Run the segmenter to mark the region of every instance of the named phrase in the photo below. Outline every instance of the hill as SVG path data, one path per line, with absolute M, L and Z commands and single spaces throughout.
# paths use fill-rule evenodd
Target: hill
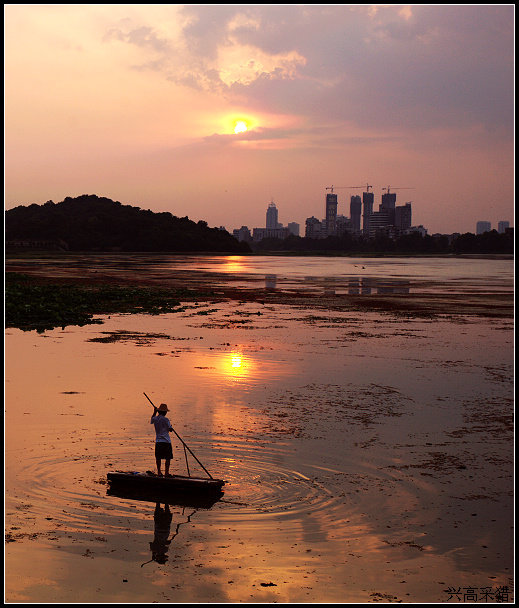
M 58 204 L 50 201 L 42 205 L 19 206 L 5 213 L 5 238 L 7 247 L 24 246 L 59 247 L 72 251 L 176 252 L 208 252 L 247 253 L 251 250 L 244 243 L 240 243 L 226 231 L 209 227 L 205 221 L 194 222 L 187 217 L 179 218 L 168 212 L 157 213 L 94 195 L 84 195 L 74 198 L 68 197 Z

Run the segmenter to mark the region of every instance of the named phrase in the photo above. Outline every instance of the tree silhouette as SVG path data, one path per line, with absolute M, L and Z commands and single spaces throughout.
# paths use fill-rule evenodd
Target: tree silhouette
M 28 240 L 33 241 L 62 241 L 66 243 L 70 251 L 117 251 L 140 252 L 216 252 L 247 253 L 251 251 L 247 243 L 240 243 L 226 231 L 209 227 L 205 221 L 193 222 L 187 216 L 180 218 L 168 212 L 157 213 L 94 195 L 83 195 L 76 198 L 66 197 L 60 204 L 49 201 L 43 205 L 19 206 L 6 212 L 5 217 L 6 241 Z

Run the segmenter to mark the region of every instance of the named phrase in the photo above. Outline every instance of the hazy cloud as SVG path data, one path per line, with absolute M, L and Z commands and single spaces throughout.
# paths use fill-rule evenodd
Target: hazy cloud
M 339 6 L 310 7 L 292 6 L 231 6 L 221 7 L 189 6 L 182 10 L 192 21 L 183 31 L 194 57 L 200 63 L 201 71 L 191 80 L 201 87 L 210 66 L 221 78 L 209 81 L 242 103 L 245 99 L 253 107 L 269 107 L 273 111 L 286 111 L 352 121 L 364 126 L 371 125 L 393 127 L 438 127 L 460 122 L 480 122 L 489 127 L 511 127 L 513 112 L 513 6 L 461 6 L 361 7 Z M 248 81 L 238 79 L 225 83 L 221 77 L 222 66 L 217 63 L 222 51 L 233 46 L 244 47 L 265 55 L 296 53 L 301 60 L 293 63 L 288 76 L 282 65 L 259 72 Z M 249 60 L 254 61 L 253 53 L 249 53 Z
M 185 22 L 178 35 L 168 37 L 167 28 L 160 30 L 160 24 L 140 24 L 127 29 L 111 28 L 104 40 L 123 42 L 153 53 L 153 57 L 145 56 L 136 67 L 160 72 L 170 81 L 197 89 L 224 94 L 230 101 L 273 112 L 289 112 L 312 118 L 350 121 L 362 127 L 393 128 L 435 128 L 458 124 L 481 124 L 488 128 L 511 128 L 513 117 L 513 6 L 356 6 L 188 5 L 178 9 Z
M 170 52 L 170 46 L 168 41 L 160 38 L 156 32 L 150 26 L 142 26 L 124 33 L 121 29 L 115 28 L 111 29 L 103 38 L 104 41 L 117 40 L 141 47 L 150 49 L 159 53 Z

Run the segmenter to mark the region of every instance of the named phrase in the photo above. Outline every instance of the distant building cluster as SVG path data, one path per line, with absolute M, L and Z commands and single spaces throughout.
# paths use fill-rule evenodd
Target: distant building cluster
M 333 191 L 334 187 L 330 187 L 331 192 L 326 195 L 325 218 L 321 220 L 313 216 L 306 219 L 305 236 L 320 239 L 330 236 L 341 236 L 348 233 L 371 239 L 381 235 L 394 239 L 410 232 L 419 232 L 423 235 L 427 235 L 427 230 L 422 226 L 412 226 L 412 207 L 410 201 L 401 206 L 396 206 L 396 193 L 390 191 L 390 187 L 382 196 L 378 211 L 374 211 L 374 193 L 369 191 L 372 186 L 366 186 L 366 191 L 362 193 L 362 198 L 358 195 L 351 196 L 350 203 L 350 218 L 337 213 L 338 201 L 337 195 Z
M 422 225 L 412 225 L 412 201 L 400 205 L 396 205 L 396 193 L 391 191 L 390 187 L 384 188 L 385 192 L 381 197 L 378 211 L 374 210 L 374 193 L 370 192 L 371 186 L 367 185 L 362 195 L 353 195 L 350 199 L 350 217 L 338 213 L 338 197 L 334 190 L 339 188 L 329 186 L 330 193 L 326 193 L 325 216 L 322 220 L 312 216 L 305 220 L 305 237 L 316 239 L 324 239 L 330 236 L 341 236 L 347 233 L 369 239 L 374 239 L 381 235 L 393 240 L 405 234 L 416 233 L 426 236 L 429 231 Z M 291 235 L 299 236 L 300 225 L 292 221 L 286 227 L 278 221 L 278 211 L 273 201 L 267 206 L 265 227 L 250 229 L 246 226 L 233 230 L 233 235 L 239 242 L 256 243 L 268 237 L 275 237 L 283 239 Z M 486 221 L 477 221 L 476 235 L 491 231 L 491 223 Z M 510 230 L 509 221 L 499 221 L 498 226 L 498 233 L 505 233 Z
M 478 221 L 476 225 L 476 235 L 484 234 L 486 232 L 490 232 L 492 228 L 491 227 L 491 222 L 485 221 Z M 498 233 L 503 234 L 507 232 L 510 228 L 508 221 L 499 221 L 498 224 Z
M 300 224 L 292 222 L 285 227 L 278 220 L 278 211 L 276 206 L 273 201 L 268 206 L 266 214 L 266 224 L 265 228 L 253 228 L 252 235 L 250 229 L 246 226 L 242 226 L 241 228 L 233 230 L 233 236 L 239 241 L 244 241 L 250 243 L 256 243 L 268 237 L 275 237 L 283 239 L 291 235 L 299 236 Z

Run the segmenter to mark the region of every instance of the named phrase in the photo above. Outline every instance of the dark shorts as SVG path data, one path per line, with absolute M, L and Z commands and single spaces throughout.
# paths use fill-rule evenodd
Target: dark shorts
M 171 443 L 165 442 L 155 442 L 155 457 L 162 459 L 173 459 L 172 447 Z

